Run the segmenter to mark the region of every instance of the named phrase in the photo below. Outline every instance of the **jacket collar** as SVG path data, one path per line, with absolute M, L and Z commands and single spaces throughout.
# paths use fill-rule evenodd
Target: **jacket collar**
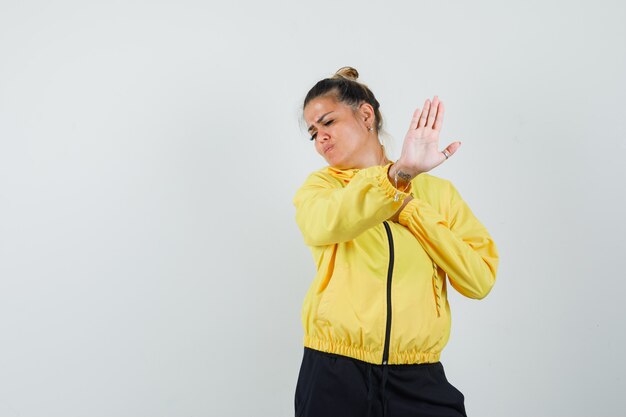
M 354 175 L 359 172 L 359 169 L 340 169 L 330 166 L 325 167 L 325 171 L 334 177 L 346 183 L 350 182 Z
M 356 168 L 350 169 L 341 169 L 330 166 L 327 166 L 322 170 L 343 182 L 346 184 L 350 182 L 350 180 L 361 170 Z M 391 163 L 391 161 L 381 166 L 388 167 Z

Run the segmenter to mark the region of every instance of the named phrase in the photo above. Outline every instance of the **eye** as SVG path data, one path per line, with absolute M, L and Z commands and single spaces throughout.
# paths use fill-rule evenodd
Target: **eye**
M 330 126 L 334 121 L 334 118 L 323 123 L 325 127 L 326 126 Z M 310 141 L 314 141 L 317 135 L 317 132 L 310 137 Z

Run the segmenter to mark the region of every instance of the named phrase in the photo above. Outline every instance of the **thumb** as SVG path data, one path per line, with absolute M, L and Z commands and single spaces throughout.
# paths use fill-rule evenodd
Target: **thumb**
M 460 147 L 461 146 L 461 142 L 460 141 L 456 141 L 447 146 L 445 149 L 450 156 L 454 154 Z

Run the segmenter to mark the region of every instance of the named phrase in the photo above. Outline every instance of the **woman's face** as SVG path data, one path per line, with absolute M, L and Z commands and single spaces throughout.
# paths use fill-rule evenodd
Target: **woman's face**
M 360 168 L 369 149 L 368 143 L 372 140 L 368 127 L 373 124 L 374 119 L 369 112 L 368 105 L 356 111 L 350 106 L 337 101 L 333 96 L 323 96 L 311 100 L 304 109 L 304 117 L 309 133 L 314 139 L 315 147 L 317 151 L 330 165 L 341 169 Z

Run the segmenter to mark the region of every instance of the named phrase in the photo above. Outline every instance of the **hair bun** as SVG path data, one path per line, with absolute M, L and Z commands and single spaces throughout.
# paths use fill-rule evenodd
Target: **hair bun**
M 355 81 L 357 80 L 359 75 L 358 71 L 354 68 L 353 67 L 345 66 L 336 71 L 335 75 L 331 78 L 343 78 Z

